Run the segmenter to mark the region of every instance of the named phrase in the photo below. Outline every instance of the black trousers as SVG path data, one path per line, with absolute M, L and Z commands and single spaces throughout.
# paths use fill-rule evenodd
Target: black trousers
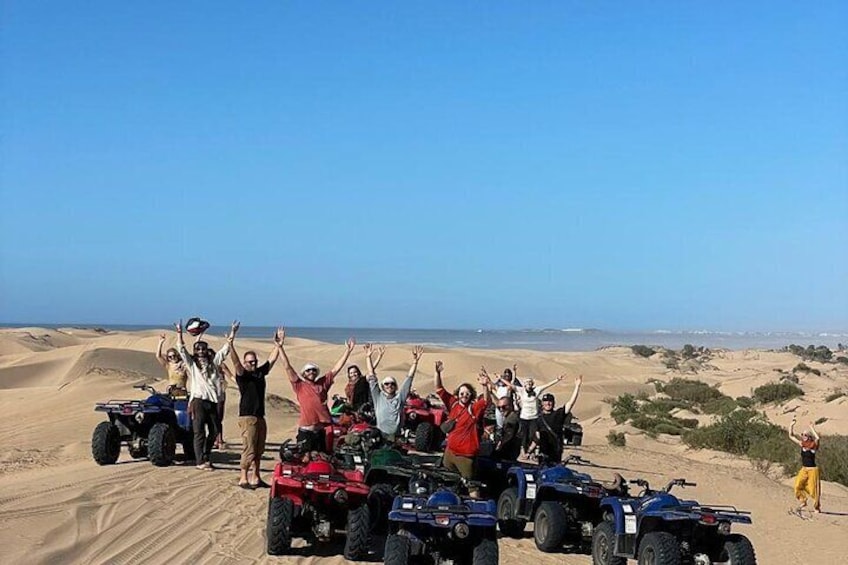
M 303 451 L 304 452 L 316 451 L 323 452 L 327 452 L 325 430 L 323 429 L 313 430 L 298 429 L 296 441 Z
M 213 445 L 218 434 L 218 411 L 217 404 L 208 400 L 196 399 L 191 400 L 191 407 L 192 423 L 194 435 L 194 448 L 197 464 L 209 462 Z

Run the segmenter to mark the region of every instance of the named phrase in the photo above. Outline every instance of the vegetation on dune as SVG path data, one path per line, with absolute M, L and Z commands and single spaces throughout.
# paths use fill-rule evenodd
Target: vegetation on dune
M 828 395 L 825 400 L 828 403 L 838 399 L 841 398 L 847 394 L 844 390 L 839 389 Z
M 781 382 L 779 383 L 769 383 L 756 388 L 753 392 L 753 396 L 756 401 L 763 404 L 778 402 L 783 402 L 804 395 L 803 389 L 790 382 Z
M 631 351 L 638 356 L 646 358 L 653 356 L 657 352 L 653 348 L 643 345 L 634 345 L 631 347 Z
M 791 344 L 785 348 L 785 350 L 798 356 L 807 361 L 816 361 L 824 363 L 827 363 L 831 361 L 833 357 L 832 351 L 827 347 L 823 345 L 819 346 L 810 345 L 805 348 L 795 344 Z
M 609 445 L 617 447 L 626 447 L 626 435 L 622 432 L 616 432 L 612 430 L 607 434 L 607 440 Z
M 688 431 L 681 437 L 688 446 L 697 449 L 708 448 L 748 457 L 757 463 L 760 469 L 767 470 L 773 464 L 780 465 L 785 473 L 794 474 L 800 467 L 799 447 L 788 438 L 787 430 L 768 421 L 762 413 L 751 409 L 740 409 L 719 418 L 712 424 Z M 822 473 L 822 479 L 836 482 L 848 486 L 848 436 L 827 435 L 822 437 L 821 448 L 817 454 L 817 462 Z

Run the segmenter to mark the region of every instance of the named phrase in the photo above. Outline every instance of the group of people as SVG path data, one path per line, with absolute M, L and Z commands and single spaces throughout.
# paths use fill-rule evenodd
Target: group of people
M 242 438 L 239 485 L 244 488 L 267 487 L 260 474 L 260 462 L 266 443 L 265 400 L 266 378 L 277 361 L 281 359 L 300 408 L 296 441 L 306 450 L 323 452 L 329 449 L 324 429 L 332 422 L 327 400 L 336 376 L 345 366 L 356 346 L 355 338 L 347 340 L 344 351 L 330 370 L 323 374 L 315 363 L 306 363 L 299 372 L 293 367 L 285 349 L 285 330 L 278 327 L 273 338 L 273 348 L 267 360 L 260 365 L 256 351 L 247 350 L 240 359 L 234 344 L 240 323 L 233 321 L 223 346 L 217 353 L 202 339 L 195 340 L 190 354 L 184 342 L 182 322 L 175 323 L 178 345 L 162 354 L 165 336 L 160 336 L 157 358 L 167 370 L 171 395 L 188 395 L 194 435 L 193 441 L 197 469 L 212 470 L 211 451 L 222 439 L 222 425 L 227 381 L 235 380 L 240 394 L 238 423 Z M 474 478 L 475 458 L 479 455 L 484 437 L 484 418 L 490 405 L 495 407 L 495 431 L 489 437 L 494 447 L 493 456 L 513 461 L 536 453 L 555 462 L 562 458 L 564 426 L 578 398 L 583 380 L 583 375 L 576 377 L 571 397 L 558 409 L 554 395 L 546 391 L 565 379 L 565 374 L 537 388 L 532 377 L 519 382 L 517 365 L 504 369 L 500 376 L 492 378 L 483 366 L 478 374 L 479 394 L 471 383 L 464 382 L 451 393 L 443 386 L 444 363 L 436 360 L 434 368 L 434 391 L 447 409 L 447 417 L 441 428 L 447 437 L 442 466 L 467 478 Z M 392 375 L 378 380 L 377 369 L 385 353 L 385 346 L 364 345 L 367 372 L 364 376 L 357 365 L 348 366 L 345 394 L 352 409 L 358 410 L 367 403 L 372 403 L 377 427 L 388 442 L 396 440 L 404 422 L 404 407 L 413 392 L 413 382 L 424 351 L 422 346 L 413 347 L 409 372 L 400 387 Z M 794 418 L 788 435 L 801 449 L 802 466 L 795 481 L 795 494 L 803 510 L 811 497 L 815 511 L 820 511 L 820 477 L 815 458 L 820 439 L 812 422 L 809 430 L 796 435 Z M 228 358 L 235 369 L 231 372 L 224 361 Z

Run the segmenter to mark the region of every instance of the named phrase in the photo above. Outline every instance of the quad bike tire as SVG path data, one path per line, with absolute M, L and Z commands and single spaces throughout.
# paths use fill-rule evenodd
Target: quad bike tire
M 434 446 L 436 434 L 436 427 L 432 424 L 428 422 L 420 422 L 416 428 L 414 444 L 417 451 L 428 452 L 432 450 Z
M 626 558 L 614 556 L 615 542 L 615 535 L 612 523 L 608 521 L 603 521 L 594 528 L 592 539 L 592 560 L 593 565 L 626 565 Z
M 388 525 L 388 514 L 391 509 L 395 494 L 393 487 L 389 484 L 385 483 L 376 483 L 370 487 L 367 502 L 368 502 L 370 517 L 372 522 L 371 527 L 373 533 L 384 533 Z
M 344 550 L 344 557 L 348 560 L 362 560 L 367 558 L 370 546 L 371 521 L 368 504 L 363 504 L 357 508 L 349 509 L 347 519 L 347 533 Z
M 526 524 L 526 520 L 518 518 L 517 514 L 519 506 L 519 499 L 517 489 L 513 486 L 503 491 L 498 500 L 497 508 L 498 526 L 502 534 L 507 537 L 515 539 L 520 539 L 523 535 Z
M 499 553 L 498 544 L 495 536 L 486 536 L 480 538 L 474 546 L 472 554 L 472 565 L 497 565 L 499 561 Z
M 172 428 L 167 424 L 159 422 L 153 425 L 148 434 L 148 456 L 151 463 L 156 466 L 161 467 L 168 466 L 172 464 L 175 458 L 176 446 L 175 434 Z
M 116 426 L 110 422 L 101 422 L 96 426 L 92 435 L 92 455 L 95 461 L 100 465 L 110 465 L 116 463 L 120 455 L 121 443 L 120 432 Z
M 667 532 L 658 531 L 660 532 L 650 532 L 644 536 L 639 544 L 638 553 L 638 565 L 679 565 L 682 563 L 680 546 L 678 539 L 673 535 Z
M 541 551 L 550 553 L 558 550 L 562 547 L 567 527 L 567 517 L 562 506 L 556 502 L 552 501 L 544 501 L 539 506 L 534 517 L 534 538 L 537 548 Z
M 753 546 L 748 538 L 742 535 L 736 534 L 730 534 L 724 538 L 719 557 L 715 561 L 728 563 L 731 565 L 756 565 L 756 556 Z
M 292 539 L 291 530 L 292 524 L 294 517 L 294 505 L 292 500 L 287 498 L 275 498 L 269 500 L 268 514 L 266 525 L 267 551 L 268 555 L 285 555 L 290 551 Z
M 410 561 L 410 542 L 409 538 L 403 535 L 395 534 L 390 534 L 386 539 L 383 560 L 385 565 L 407 565 Z

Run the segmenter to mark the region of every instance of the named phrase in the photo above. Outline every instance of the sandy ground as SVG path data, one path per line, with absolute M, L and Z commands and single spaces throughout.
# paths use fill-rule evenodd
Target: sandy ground
M 230 389 L 224 428 L 229 447 L 213 456 L 220 469 L 210 473 L 183 466 L 156 469 L 145 460 L 133 462 L 124 450 L 116 466 L 96 466 L 90 455 L 91 431 L 105 417 L 92 409 L 97 400 L 141 398 L 131 385 L 145 383 L 162 385 L 163 371 L 154 358 L 158 332 L 100 332 L 92 330 L 0 329 L 0 551 L 3 563 L 256 563 L 260 562 L 343 563 L 340 546 L 329 545 L 314 551 L 302 547 L 296 557 L 272 558 L 265 555 L 265 524 L 268 490 L 246 491 L 236 486 L 240 440 L 236 433 L 238 390 Z M 586 429 L 581 455 L 598 466 L 584 469 L 597 478 L 608 479 L 616 470 L 628 477 L 642 476 L 658 486 L 677 476 L 699 484 L 685 491 L 686 498 L 733 505 L 753 511 L 754 525 L 737 529 L 752 539 L 761 564 L 844 564 L 848 546 L 848 488 L 824 482 L 823 513 L 805 521 L 786 513 L 793 501 L 790 478 L 764 476 L 749 463 L 721 453 L 688 450 L 672 437 L 651 440 L 626 427 L 615 427 L 603 398 L 650 388 L 647 379 L 675 377 L 656 359 L 637 358 L 625 347 L 586 353 L 549 353 L 522 351 L 455 350 L 427 351 L 415 383 L 420 392 L 432 391 L 433 361 L 444 360 L 448 386 L 472 379 L 482 364 L 495 371 L 518 362 L 520 374 L 544 383 L 565 372 L 567 380 L 553 389 L 561 403 L 570 395 L 574 375 L 583 374 L 586 380 L 575 413 Z M 784 426 L 795 413 L 801 422 L 826 417 L 819 429 L 823 434 L 848 434 L 848 396 L 829 403 L 824 398 L 839 387 L 848 390 L 848 369 L 807 363 L 823 372 L 800 377 L 806 396 L 766 411 L 772 420 Z M 722 352 L 712 363 L 715 367 L 696 375 L 733 396 L 748 395 L 755 386 L 776 380 L 776 370 L 791 370 L 800 360 L 790 354 L 759 351 Z M 262 467 L 268 479 L 278 443 L 292 436 L 296 417 L 288 382 L 277 364 L 269 378 L 268 420 L 270 445 Z M 500 539 L 501 563 L 590 564 L 591 556 L 538 552 L 528 531 L 526 540 Z M 287 348 L 296 367 L 309 360 L 329 369 L 344 347 L 289 338 Z M 381 365 L 381 375 L 404 376 L 412 356 L 406 346 L 392 346 Z M 628 432 L 627 448 L 607 447 L 605 436 L 612 428 Z M 266 341 L 237 340 L 240 351 L 253 347 L 264 357 L 271 349 Z M 359 349 L 350 361 L 365 366 Z M 343 392 L 341 378 L 333 392 Z M 211 338 L 213 348 L 222 340 Z

